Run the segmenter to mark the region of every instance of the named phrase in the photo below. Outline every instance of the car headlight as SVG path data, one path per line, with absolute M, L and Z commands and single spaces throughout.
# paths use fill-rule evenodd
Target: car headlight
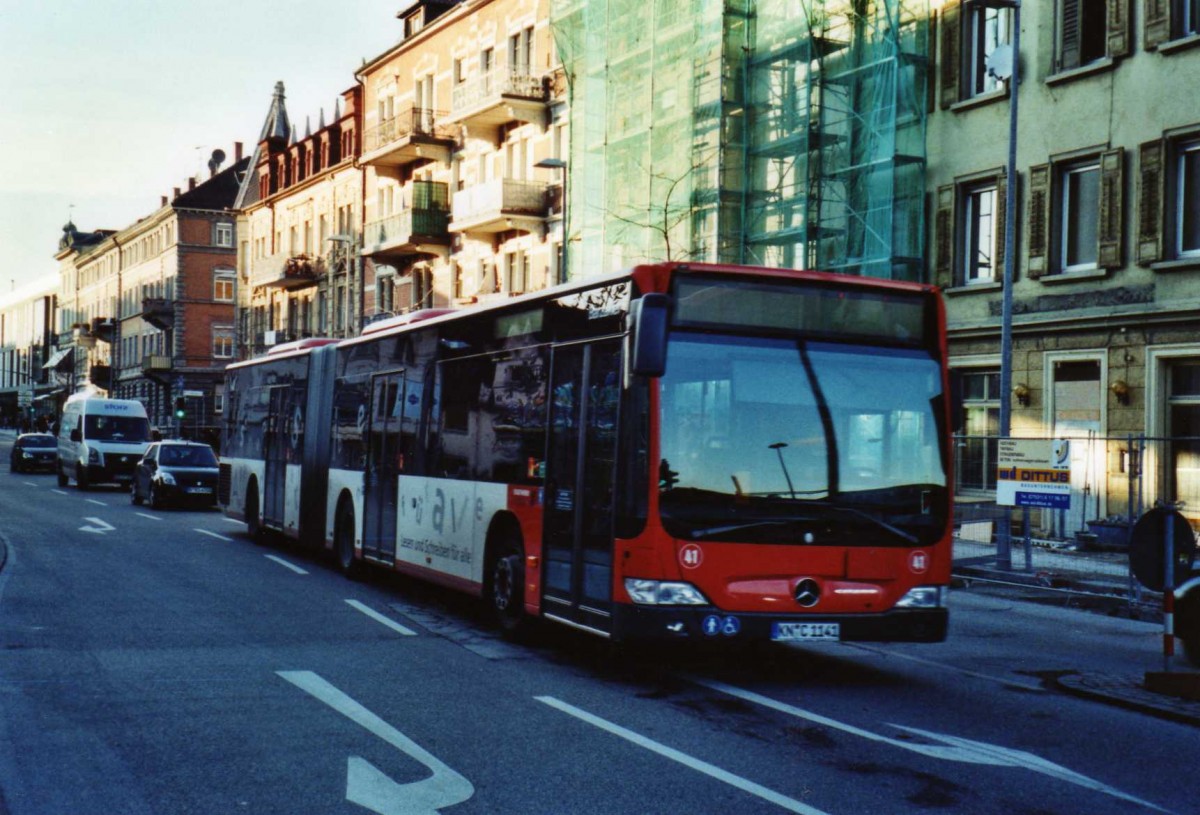
M 919 586 L 908 591 L 896 604 L 895 608 L 940 608 L 946 605 L 946 586 Z
M 673 582 L 631 578 L 625 578 L 625 589 L 636 604 L 645 605 L 708 605 L 709 601 L 695 586 L 685 582 Z
M 100 454 L 97 448 L 88 448 L 88 462 L 92 464 L 98 464 L 100 461 Z
M 176 482 L 173 476 L 169 473 L 160 471 L 159 475 L 159 479 L 161 483 L 168 485 L 174 486 Z
M 34 455 L 26 451 L 22 451 L 22 458 L 27 459 L 33 459 Z

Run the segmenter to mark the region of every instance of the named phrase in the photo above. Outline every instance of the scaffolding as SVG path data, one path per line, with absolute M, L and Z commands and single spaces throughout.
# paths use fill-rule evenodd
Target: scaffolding
M 642 261 L 695 260 L 813 268 L 885 278 L 920 280 L 923 274 L 924 147 L 927 98 L 928 0 L 551 0 L 551 26 L 568 81 L 572 128 L 569 163 L 571 197 L 566 234 L 572 242 L 573 277 L 597 274 Z

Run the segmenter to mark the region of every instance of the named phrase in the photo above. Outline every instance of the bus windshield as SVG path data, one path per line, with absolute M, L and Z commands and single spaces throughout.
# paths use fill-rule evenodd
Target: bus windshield
M 149 441 L 149 424 L 146 418 L 139 417 L 89 414 L 85 420 L 85 434 L 87 439 L 95 441 L 114 441 L 130 443 L 139 443 Z
M 661 516 L 669 534 L 688 539 L 840 545 L 916 545 L 936 542 L 945 530 L 948 496 L 943 444 L 942 383 L 938 361 L 925 350 L 806 340 L 700 334 L 676 330 L 670 340 L 667 371 L 661 382 L 661 453 L 658 468 Z

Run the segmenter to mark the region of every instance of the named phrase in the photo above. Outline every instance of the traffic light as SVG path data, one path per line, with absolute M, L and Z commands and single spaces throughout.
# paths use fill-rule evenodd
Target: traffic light
M 183 397 L 176 397 L 174 404 L 174 408 L 175 418 L 183 420 L 186 416 L 186 399 Z

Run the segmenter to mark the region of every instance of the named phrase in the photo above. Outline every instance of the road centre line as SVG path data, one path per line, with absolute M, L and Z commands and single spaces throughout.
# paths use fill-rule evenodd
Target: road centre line
M 826 815 L 822 811 L 681 752 L 552 697 L 539 695 L 535 699 L 585 722 L 676 762 L 777 805 L 789 811 L 806 815 Z
M 69 495 L 69 493 L 65 491 L 57 489 L 51 489 L 52 492 L 64 496 Z
M 359 601 L 348 599 L 345 602 L 353 608 L 393 630 L 405 636 L 417 636 L 416 632 L 375 611 Z
M 199 528 L 193 528 L 193 531 L 229 542 L 233 542 L 233 539 L 220 534 Z
M 86 499 L 85 498 L 86 502 L 101 506 L 107 507 L 108 505 L 107 503 L 94 499 L 90 499 Z
M 263 556 L 264 557 L 275 562 L 296 573 L 302 575 L 308 575 L 307 571 L 293 564 L 282 558 L 268 554 Z M 218 537 L 223 537 L 225 536 L 216 535 L 216 533 L 208 533 Z M 228 538 L 223 538 L 226 540 L 232 540 Z
M 969 670 L 945 663 L 925 659 L 870 646 L 859 643 L 848 643 L 841 643 L 848 647 L 890 658 L 905 660 L 918 664 L 993 682 L 1006 686 L 1022 690 L 1040 693 L 1046 693 L 1045 688 L 1035 684 L 1004 678 Z
M 150 515 L 142 512 L 135 512 L 134 514 L 147 519 L 158 521 L 162 521 L 163 519 L 162 517 Z
M 39 484 L 32 482 L 22 482 L 25 486 L 35 487 L 35 488 L 40 486 Z
M 233 518 L 227 517 L 221 518 L 226 522 L 231 523 L 242 526 L 243 522 Z

